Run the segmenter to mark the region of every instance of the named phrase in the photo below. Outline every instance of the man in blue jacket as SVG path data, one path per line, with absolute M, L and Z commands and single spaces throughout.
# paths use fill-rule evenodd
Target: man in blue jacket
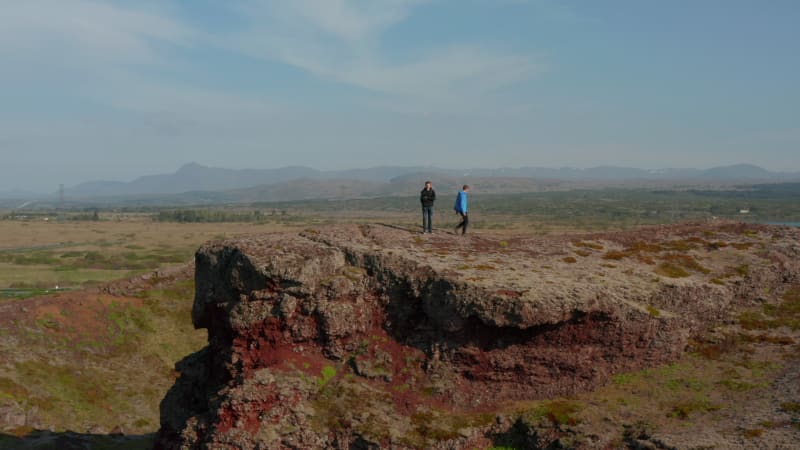
M 461 216 L 461 221 L 455 228 L 456 233 L 460 227 L 462 230 L 462 235 L 466 234 L 467 230 L 468 223 L 467 202 L 467 195 L 470 189 L 468 185 L 464 185 L 461 191 L 458 193 L 454 207 L 455 212 Z

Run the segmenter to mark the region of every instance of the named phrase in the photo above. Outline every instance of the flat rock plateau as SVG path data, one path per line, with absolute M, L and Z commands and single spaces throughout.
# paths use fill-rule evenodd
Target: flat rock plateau
M 422 234 L 387 225 L 338 225 L 299 232 L 248 236 L 205 245 L 196 253 L 193 325 L 208 330 L 208 346 L 177 363 L 180 375 L 161 403 L 161 423 L 156 449 L 391 449 L 558 448 L 733 448 L 753 443 L 742 430 L 699 433 L 693 439 L 678 429 L 654 434 L 641 424 L 625 424 L 624 434 L 569 418 L 582 394 L 626 381 L 624 374 L 665 366 L 691 352 L 709 352 L 725 343 L 724 327 L 751 330 L 765 324 L 789 346 L 795 343 L 800 281 L 800 229 L 725 222 L 703 222 L 596 234 L 501 238 L 488 235 Z M 759 407 L 778 411 L 768 431 L 773 440 L 752 447 L 789 448 L 800 439 L 797 413 L 789 410 L 798 402 L 797 347 L 787 347 L 784 369 L 765 389 L 777 398 Z M 745 324 L 742 313 L 760 307 L 766 312 Z M 521 414 L 526 405 L 537 404 L 539 414 Z M 676 417 L 694 413 L 675 409 Z

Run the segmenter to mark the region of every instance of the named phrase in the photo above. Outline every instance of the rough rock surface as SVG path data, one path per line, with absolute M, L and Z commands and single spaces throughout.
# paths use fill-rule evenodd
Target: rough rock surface
M 196 254 L 196 293 L 192 316 L 195 327 L 208 329 L 208 347 L 178 363 L 179 378 L 162 402 L 158 448 L 368 449 L 379 448 L 484 448 L 511 426 L 494 413 L 516 401 L 546 398 L 588 390 L 605 382 L 614 374 L 671 361 L 683 352 L 690 336 L 727 319 L 740 308 L 771 300 L 768 296 L 800 281 L 800 232 L 786 228 L 726 223 L 702 223 L 592 235 L 505 239 L 477 236 L 462 237 L 444 233 L 424 236 L 389 226 L 338 226 L 294 234 L 271 234 L 208 244 Z

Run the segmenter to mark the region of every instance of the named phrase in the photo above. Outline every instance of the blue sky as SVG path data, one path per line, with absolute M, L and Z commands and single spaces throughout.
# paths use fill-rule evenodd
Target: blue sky
M 684 0 L 576 1 L 534 0 L 143 0 L 30 0 L 1 2 L 0 17 L 0 190 L 25 189 L 52 192 L 59 185 L 99 179 L 128 180 L 140 175 L 170 172 L 187 162 L 230 168 L 270 168 L 293 165 L 335 169 L 389 165 L 428 165 L 455 168 L 484 167 L 623 165 L 642 168 L 703 167 L 752 162 L 773 170 L 800 170 L 800 3 L 793 1 Z

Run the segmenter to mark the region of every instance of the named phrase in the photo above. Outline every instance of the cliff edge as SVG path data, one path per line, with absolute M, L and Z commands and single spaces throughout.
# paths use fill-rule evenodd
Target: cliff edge
M 192 318 L 194 326 L 208 330 L 208 346 L 176 364 L 181 376 L 163 400 L 157 448 L 369 449 L 378 448 L 486 448 L 515 426 L 504 413 L 517 402 L 573 394 L 603 385 L 615 374 L 661 364 L 679 358 L 691 337 L 727 320 L 740 309 L 769 302 L 800 281 L 800 230 L 725 222 L 664 226 L 604 234 L 519 238 L 463 237 L 445 233 L 424 235 L 385 225 L 334 226 L 291 233 L 262 235 L 206 244 L 196 254 L 196 290 Z

